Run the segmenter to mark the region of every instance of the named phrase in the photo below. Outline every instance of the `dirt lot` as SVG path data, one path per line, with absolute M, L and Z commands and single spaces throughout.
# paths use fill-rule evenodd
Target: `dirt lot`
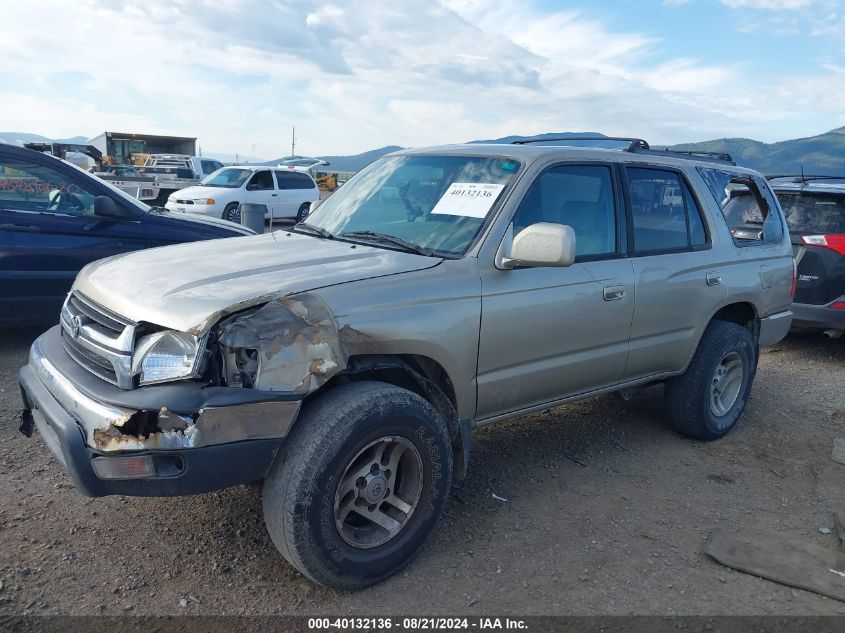
M 36 331 L 0 332 L 0 613 L 139 614 L 222 613 L 233 614 L 434 614 L 836 614 L 845 604 L 729 570 L 701 553 L 708 534 L 715 528 L 761 527 L 834 548 L 835 536 L 821 534 L 818 527 L 833 527 L 832 510 L 845 508 L 845 467 L 830 460 L 831 438 L 845 435 L 845 339 L 830 342 L 817 335 L 796 335 L 763 354 L 749 406 L 738 428 L 724 441 L 706 444 L 679 438 L 663 424 L 661 386 L 638 393 L 628 404 L 610 395 L 475 432 L 471 471 L 460 501 L 453 499 L 437 530 L 415 562 L 404 573 L 380 585 L 354 594 L 335 593 L 310 584 L 276 553 L 262 523 L 259 489 L 247 486 L 190 498 L 146 499 L 113 497 L 88 500 L 77 493 L 38 437 L 26 439 L 17 430 L 18 393 L 15 376 Z

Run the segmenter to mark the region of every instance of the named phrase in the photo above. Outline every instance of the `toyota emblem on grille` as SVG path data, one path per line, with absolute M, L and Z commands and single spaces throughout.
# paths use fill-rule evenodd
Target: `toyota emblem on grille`
M 82 323 L 80 316 L 75 316 L 71 319 L 70 326 L 70 333 L 71 337 L 75 339 L 79 336 L 80 330 Z

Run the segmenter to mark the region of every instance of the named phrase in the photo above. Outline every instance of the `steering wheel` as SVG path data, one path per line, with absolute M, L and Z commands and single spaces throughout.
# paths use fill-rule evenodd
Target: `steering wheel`
M 72 211 L 80 212 L 85 211 L 86 207 L 85 203 L 78 195 L 56 190 L 50 192 L 49 196 L 50 200 L 47 209 L 51 211 Z

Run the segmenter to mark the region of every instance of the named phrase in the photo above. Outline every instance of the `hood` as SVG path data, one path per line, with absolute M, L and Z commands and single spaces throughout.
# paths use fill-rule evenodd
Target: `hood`
M 170 194 L 169 197 L 183 199 L 224 197 L 226 193 L 230 194 L 239 190 L 238 188 L 216 187 L 208 187 L 195 185 L 178 190 Z M 216 196 L 210 192 L 225 192 Z
M 157 218 L 163 218 L 167 220 L 190 223 L 206 227 L 213 227 L 230 231 L 232 235 L 253 235 L 254 231 L 242 225 L 218 218 L 199 214 L 178 213 L 166 210 L 161 206 L 160 210 L 150 211 L 150 214 Z
M 429 268 L 441 263 L 441 259 L 278 231 L 273 233 L 220 240 L 203 241 L 138 251 L 88 264 L 78 275 L 74 287 L 87 297 L 119 315 L 138 322 L 143 321 L 178 330 L 202 334 L 224 315 L 275 298 L 347 282 Z

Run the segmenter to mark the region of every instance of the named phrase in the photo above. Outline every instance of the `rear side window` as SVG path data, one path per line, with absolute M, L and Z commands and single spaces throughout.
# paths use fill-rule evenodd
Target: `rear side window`
M 279 189 L 291 190 L 294 189 L 312 189 L 314 185 L 310 177 L 305 174 L 293 171 L 276 171 L 275 174 Z
M 698 206 L 686 184 L 678 173 L 664 170 L 645 168 L 627 168 L 627 175 L 631 204 L 634 250 L 639 253 L 676 252 L 706 245 L 707 237 Z
M 719 204 L 726 222 L 736 245 L 742 247 L 782 242 L 784 229 L 777 203 L 768 185 L 759 178 L 740 174 L 736 174 L 716 169 L 698 167 L 699 171 L 713 196 Z
M 568 225 L 574 229 L 576 241 L 576 258 L 601 256 L 617 253 L 615 200 L 611 168 L 604 166 L 556 166 L 542 173 L 534 182 L 522 201 L 513 219 L 514 234 L 533 224 L 547 222 Z

